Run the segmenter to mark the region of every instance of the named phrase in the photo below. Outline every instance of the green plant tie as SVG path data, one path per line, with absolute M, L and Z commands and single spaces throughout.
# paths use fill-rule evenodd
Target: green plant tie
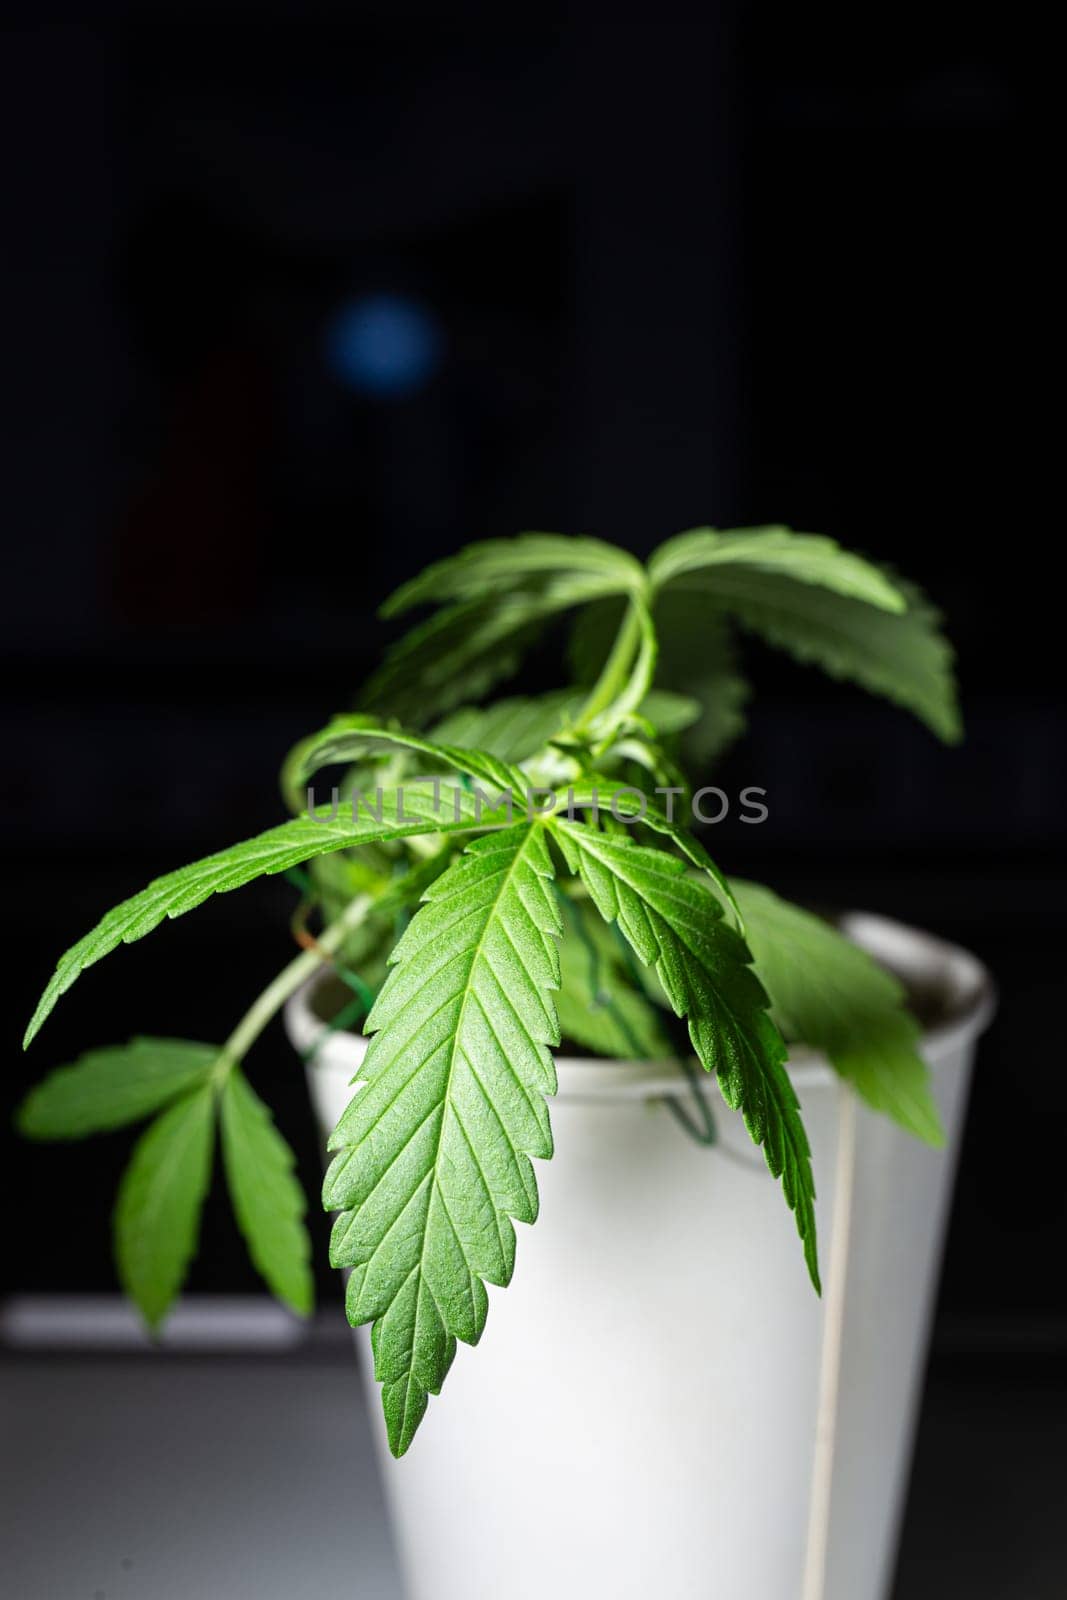
M 707 1074 L 698 1071 L 691 1060 L 680 1055 L 676 1059 L 679 1069 L 687 1081 L 696 1111 L 695 1118 L 677 1098 L 670 1095 L 657 1097 L 688 1135 L 697 1143 L 705 1147 L 714 1146 L 718 1141 L 717 1129 L 712 1111 L 703 1088 L 708 1081 Z

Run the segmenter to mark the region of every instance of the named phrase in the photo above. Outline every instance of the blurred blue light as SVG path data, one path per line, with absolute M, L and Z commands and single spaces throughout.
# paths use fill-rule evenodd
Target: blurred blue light
M 339 381 L 362 395 L 384 398 L 404 397 L 417 391 L 434 375 L 440 363 L 444 341 L 441 326 L 432 311 L 416 299 L 392 291 L 359 296 L 340 305 L 331 317 L 325 332 L 325 355 L 330 370 Z

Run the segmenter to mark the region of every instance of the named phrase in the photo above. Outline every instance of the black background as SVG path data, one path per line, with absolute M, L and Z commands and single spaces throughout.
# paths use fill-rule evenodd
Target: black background
M 772 818 L 759 830 L 722 826 L 707 841 L 727 866 L 802 897 L 884 911 L 967 944 L 991 965 L 1002 991 L 999 1018 L 981 1049 L 942 1291 L 940 1339 L 1064 1349 L 1063 858 L 1057 498 L 1045 492 L 1054 440 L 1040 394 L 1048 339 L 1036 57 L 1021 13 L 754 4 L 707 8 L 702 22 L 605 23 L 580 6 L 550 20 L 500 6 L 432 18 L 409 6 L 154 7 L 151 18 L 98 7 L 91 22 L 14 21 L 2 51 L 4 202 L 4 774 L 8 1098 L 81 1049 L 145 1031 L 220 1040 L 289 951 L 294 892 L 277 881 L 219 900 L 88 972 L 23 1059 L 16 1037 L 57 956 L 111 904 L 159 873 L 280 819 L 275 772 L 290 742 L 347 704 L 387 635 L 374 610 L 391 586 L 463 541 L 532 527 L 596 533 L 643 553 L 681 527 L 780 520 L 830 534 L 919 580 L 944 610 L 960 657 L 967 744 L 950 751 L 896 710 L 749 647 L 757 693 L 753 730 L 730 758 L 725 780 L 767 786 Z M 12 1289 L 110 1288 L 107 1217 L 128 1136 L 67 1149 L 4 1147 L 16 1199 L 4 1254 Z M 416 298 L 438 321 L 445 349 L 438 373 L 406 399 L 360 399 L 323 358 L 323 334 L 339 304 L 383 289 Z M 316 1188 L 318 1157 L 298 1065 L 277 1029 L 250 1061 Z M 192 1289 L 256 1287 L 226 1209 L 212 1204 Z M 323 1294 L 336 1297 L 319 1218 L 317 1255 Z

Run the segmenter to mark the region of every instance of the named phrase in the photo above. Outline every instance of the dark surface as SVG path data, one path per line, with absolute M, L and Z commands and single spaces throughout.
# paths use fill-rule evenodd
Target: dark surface
M 7 1588 L 23 1600 L 85 1595 L 104 1600 L 185 1600 L 190 1594 L 245 1600 L 350 1594 L 354 1600 L 398 1600 L 401 1593 L 350 1344 L 340 1327 L 325 1351 L 285 1357 L 11 1357 L 0 1360 L 0 1407 L 8 1451 L 1 1514 Z M 1065 1574 L 1058 1524 L 1062 1507 L 1062 1446 L 1067 1420 L 1067 1392 L 1041 1351 L 1006 1361 L 1003 1351 L 949 1362 L 935 1356 L 929 1376 L 893 1600 L 941 1600 L 946 1593 L 982 1600 L 1061 1600 Z
M 353 1600 L 400 1600 L 400 1590 L 350 1347 L 345 1361 L 192 1358 L 28 1359 L 0 1362 L 0 1387 L 7 1440 L 20 1470 L 4 1485 L 4 1591 L 25 1600 L 56 1600 L 60 1595 L 94 1600 L 291 1600 L 292 1596 L 352 1595 Z
M 1001 1349 L 964 1357 L 958 1352 L 935 1355 L 928 1376 L 893 1600 L 940 1600 L 947 1592 L 993 1600 L 1059 1600 L 1067 1583 L 1067 1568 L 1062 1537 L 1063 1441 L 1067 1434 L 1067 1393 L 1061 1359 L 1040 1348 Z

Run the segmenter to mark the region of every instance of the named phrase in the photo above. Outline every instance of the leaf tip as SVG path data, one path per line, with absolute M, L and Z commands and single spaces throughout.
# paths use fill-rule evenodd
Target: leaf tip
M 280 1297 L 284 1303 L 296 1316 L 305 1321 L 310 1318 L 314 1310 L 315 1294 L 313 1283 L 309 1272 L 308 1279 L 297 1288 Z
M 947 1137 L 937 1106 L 931 1103 L 929 1110 L 929 1117 L 920 1123 L 913 1123 L 910 1130 L 930 1148 L 936 1150 L 943 1150 L 947 1143 Z
M 142 1321 L 146 1333 L 153 1346 L 159 1346 L 164 1324 L 174 1304 L 174 1298 L 163 1302 L 149 1299 L 127 1284 L 126 1293 L 133 1302 Z
M 409 1371 L 394 1383 L 383 1385 L 382 1398 L 388 1446 L 392 1456 L 398 1460 L 407 1453 L 428 1407 L 428 1393 Z
M 822 1299 L 822 1289 L 821 1276 L 819 1268 L 817 1246 L 813 1233 L 805 1243 L 805 1257 L 811 1282 L 817 1296 Z

